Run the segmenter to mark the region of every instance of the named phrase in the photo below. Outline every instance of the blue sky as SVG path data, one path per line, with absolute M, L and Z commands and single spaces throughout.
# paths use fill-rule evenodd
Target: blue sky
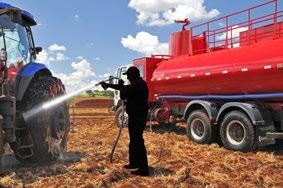
M 181 15 L 184 13 L 173 12 L 178 8 L 187 8 L 194 5 L 201 8 L 194 10 L 199 15 L 193 18 L 192 25 L 216 16 L 220 16 L 265 2 L 267 0 L 255 0 L 251 1 L 243 0 L 232 1 L 222 0 L 172 0 L 170 5 L 169 0 L 106 0 L 102 1 L 96 0 L 70 0 L 66 1 L 50 0 L 45 1 L 31 0 L 10 0 L 5 2 L 29 11 L 34 15 L 38 23 L 33 29 L 36 45 L 44 48 L 44 52 L 40 56 L 41 61 L 47 61 L 48 66 L 54 71 L 57 76 L 61 77 L 70 91 L 78 88 L 95 80 L 103 79 L 103 75 L 113 74 L 117 66 L 131 63 L 132 59 L 138 58 L 152 52 L 163 52 L 169 46 L 167 45 L 169 33 L 180 30 L 180 26 L 172 23 L 171 17 Z M 169 16 L 157 19 L 154 13 L 159 12 L 159 16 L 167 11 Z M 143 42 L 135 40 L 138 33 L 140 33 L 139 38 Z M 138 46 L 140 45 L 150 45 L 148 46 Z M 170 9 L 173 10 L 170 14 Z

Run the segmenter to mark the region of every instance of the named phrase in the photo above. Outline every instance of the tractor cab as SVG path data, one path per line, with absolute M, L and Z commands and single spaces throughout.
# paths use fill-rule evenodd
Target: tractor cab
M 27 12 L 11 6 L 11 5 L 4 3 L 0 3 L 0 60 L 1 74 L 2 80 L 8 79 L 8 81 L 14 81 L 16 77 L 18 71 L 27 63 L 34 61 L 37 53 L 41 51 L 41 48 L 35 48 L 31 31 L 30 26 L 36 25 L 32 15 Z
M 46 162 L 62 154 L 61 149 L 65 150 L 67 141 L 67 137 L 70 125 L 69 121 L 68 106 L 67 102 L 59 103 L 56 109 L 40 110 L 36 111 L 34 108 L 40 106 L 45 102 L 57 97 L 65 94 L 65 88 L 60 79 L 53 76 L 50 70 L 43 64 L 35 62 L 36 56 L 43 48 L 35 47 L 31 29 L 36 23 L 32 15 L 28 12 L 12 6 L 8 4 L 0 2 L 0 158 L 4 152 L 4 144 L 9 144 L 15 155 L 16 159 L 23 161 L 37 162 L 42 161 Z M 24 113 L 34 114 L 25 119 Z M 55 148 L 60 146 L 60 151 Z

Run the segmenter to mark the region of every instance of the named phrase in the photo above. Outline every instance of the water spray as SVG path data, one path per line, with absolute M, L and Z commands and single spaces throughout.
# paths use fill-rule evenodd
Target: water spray
M 100 85 L 104 82 L 112 81 L 114 79 L 119 79 L 119 78 L 111 76 L 107 79 L 99 82 L 94 85 L 93 84 L 89 85 L 71 93 L 69 93 L 53 99 L 49 101 L 45 102 L 34 107 L 30 110 L 21 114 L 25 122 L 28 122 L 30 118 L 31 118 L 35 115 L 43 111 L 51 108 L 56 106 L 61 103 L 74 97 L 81 93 L 94 87 L 96 87 Z

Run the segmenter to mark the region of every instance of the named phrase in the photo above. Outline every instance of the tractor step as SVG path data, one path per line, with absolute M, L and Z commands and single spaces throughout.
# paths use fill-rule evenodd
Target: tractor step
M 26 159 L 32 157 L 34 155 L 32 151 L 30 154 L 26 154 L 22 155 L 23 154 L 18 153 L 18 156 L 22 159 Z
M 32 143 L 31 139 L 29 135 L 29 131 L 27 127 L 24 126 L 18 127 L 14 130 L 16 131 L 16 135 L 25 135 L 27 136 L 23 136 L 23 139 L 21 145 L 20 143 L 17 149 L 17 154 L 20 158 L 25 159 L 32 157 L 34 155 L 33 150 L 34 145 L 30 143 Z
M 17 154 L 20 158 L 25 159 L 32 157 L 34 155 L 33 150 L 33 144 L 29 144 L 31 145 L 25 145 L 19 146 L 19 148 L 17 150 Z

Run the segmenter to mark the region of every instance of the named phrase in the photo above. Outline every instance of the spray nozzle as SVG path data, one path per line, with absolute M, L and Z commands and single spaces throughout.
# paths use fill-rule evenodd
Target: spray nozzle
M 97 86 L 98 86 L 102 84 L 102 83 L 109 82 L 113 82 L 114 78 L 115 79 L 119 80 L 119 78 L 113 76 L 109 76 L 109 78 L 105 80 L 99 82 L 94 85 Z
M 190 20 L 187 18 L 183 20 L 175 20 L 175 23 L 182 23 L 183 24 L 182 29 L 184 32 L 186 30 L 186 26 L 190 24 Z

